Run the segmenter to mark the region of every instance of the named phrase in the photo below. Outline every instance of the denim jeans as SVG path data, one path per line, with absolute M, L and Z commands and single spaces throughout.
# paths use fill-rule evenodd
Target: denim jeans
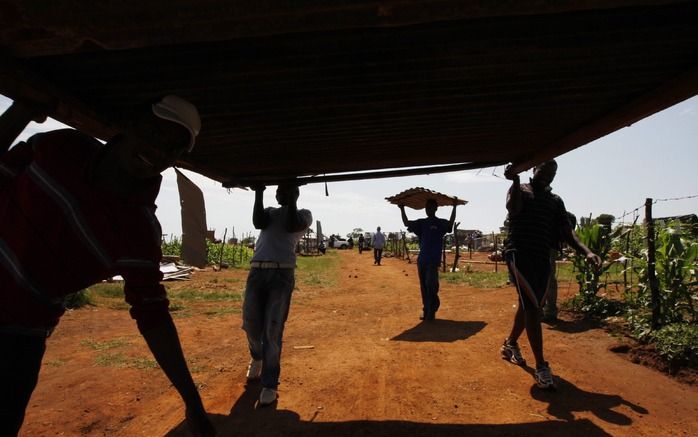
M 438 310 L 440 305 L 440 301 L 438 296 L 439 286 L 439 275 L 438 271 L 440 264 L 426 264 L 418 263 L 418 271 L 423 307 L 423 314 L 425 319 L 433 318 Z
M 15 436 L 18 432 L 24 419 L 25 411 L 37 382 L 42 359 L 45 351 L 46 338 L 42 337 L 7 333 L 2 332 L 0 336 L 0 400 L 0 436 Z
M 374 248 L 374 264 L 376 264 L 380 265 L 381 262 L 383 249 L 381 248 Z
M 284 327 L 289 311 L 292 292 L 295 284 L 294 269 L 271 269 L 251 268 L 248 276 L 243 307 L 243 328 L 246 332 L 251 356 L 254 360 L 263 360 L 261 383 L 263 387 L 276 389 L 279 383 L 281 350 Z

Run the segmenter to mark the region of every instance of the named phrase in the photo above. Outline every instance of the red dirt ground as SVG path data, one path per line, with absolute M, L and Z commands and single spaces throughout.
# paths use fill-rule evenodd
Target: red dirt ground
M 248 357 L 244 335 L 240 328 L 239 302 L 228 304 L 228 311 L 220 311 L 221 304 L 201 302 L 192 313 L 175 317 L 182 342 L 206 406 L 220 435 L 270 436 L 287 435 L 320 436 L 461 436 L 465 435 L 510 436 L 698 435 L 698 390 L 608 350 L 619 342 L 606 332 L 569 321 L 544 329 L 546 353 L 559 382 L 557 393 L 543 392 L 534 387 L 531 368 L 519 368 L 500 359 L 499 347 L 510 328 L 516 302 L 514 288 L 478 289 L 441 282 L 442 306 L 435 323 L 419 323 L 420 308 L 416 266 L 397 259 L 385 259 L 382 266 L 372 266 L 371 254 L 339 251 L 340 268 L 336 287 L 302 285 L 296 292 L 286 327 L 279 402 L 266 408 L 254 408 L 259 386 L 245 384 L 244 374 Z M 184 436 L 182 403 L 160 370 L 134 358 L 152 359 L 126 311 L 99 306 L 73 311 L 66 315 L 49 343 L 39 383 L 28 410 L 21 436 Z M 186 286 L 193 289 L 212 282 L 239 291 L 244 286 L 245 270 L 198 272 Z M 142 363 L 145 368 L 98 366 L 94 363 L 101 352 L 86 346 L 86 342 L 106 342 L 117 338 L 121 343 L 108 351 Z M 532 360 L 525 336 L 521 342 L 524 355 Z

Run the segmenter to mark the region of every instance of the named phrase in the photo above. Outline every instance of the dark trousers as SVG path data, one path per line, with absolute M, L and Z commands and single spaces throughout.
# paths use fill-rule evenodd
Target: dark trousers
M 374 248 L 374 264 L 380 265 L 382 256 L 383 249 Z
M 26 408 L 37 382 L 42 359 L 45 351 L 46 338 L 42 337 L 0 332 L 0 436 L 16 436 L 23 422 Z
M 440 305 L 440 300 L 438 296 L 439 286 L 439 275 L 438 271 L 440 264 L 422 264 L 418 263 L 418 271 L 423 307 L 423 315 L 425 320 L 433 320 Z

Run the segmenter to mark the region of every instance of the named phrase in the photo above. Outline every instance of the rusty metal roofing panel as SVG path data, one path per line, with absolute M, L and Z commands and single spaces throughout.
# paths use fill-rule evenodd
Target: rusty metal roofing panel
M 395 195 L 384 198 L 389 202 L 396 205 L 404 205 L 417 210 L 424 209 L 427 201 L 431 199 L 435 200 L 438 206 L 452 206 L 454 202 L 458 205 L 464 205 L 468 203 L 466 200 L 460 199 L 456 196 L 452 196 L 421 187 L 415 187 L 401 192 Z
M 199 107 L 204 125 L 194 152 L 180 165 L 232 185 L 290 177 L 392 168 L 464 163 L 517 162 L 522 168 L 572 149 L 698 93 L 698 3 L 664 1 L 510 2 L 398 1 L 385 10 L 385 2 L 298 2 L 298 9 L 285 4 L 243 2 L 235 6 L 213 0 L 200 3 L 177 0 L 160 16 L 155 7 L 127 2 L 106 1 L 102 10 L 39 8 L 39 2 L 9 2 L 16 18 L 0 31 L 0 92 L 12 98 L 26 96 L 58 97 L 63 103 L 53 116 L 103 138 L 118 132 L 120 117 L 129 116 L 138 105 L 168 93 L 181 94 Z M 103 13 L 103 19 L 87 24 L 91 14 Z

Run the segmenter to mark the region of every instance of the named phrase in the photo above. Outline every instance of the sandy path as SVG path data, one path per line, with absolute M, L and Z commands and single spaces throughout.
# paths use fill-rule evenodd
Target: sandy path
M 370 254 L 340 251 L 341 273 L 336 287 L 298 290 L 286 329 L 279 402 L 269 407 L 255 409 L 259 386 L 245 386 L 246 347 L 237 314 L 214 318 L 195 317 L 176 319 L 187 355 L 203 369 L 194 374 L 220 435 L 264 436 L 269 435 L 337 436 L 440 435 L 562 435 L 698 435 L 698 387 L 681 384 L 656 371 L 632 363 L 607 349 L 616 341 L 600 329 L 584 330 L 571 323 L 544 330 L 547 358 L 558 378 L 559 390 L 553 394 L 535 389 L 531 371 L 500 360 L 498 348 L 510 327 L 516 301 L 513 288 L 479 289 L 441 283 L 442 306 L 435 323 L 419 323 L 421 309 L 415 265 L 389 258 L 380 267 L 373 266 Z M 49 346 L 46 361 L 65 359 L 70 362 L 63 366 L 45 366 L 21 435 L 181 435 L 181 405 L 159 370 L 93 368 L 85 351 L 75 345 L 77 336 L 127 336 L 132 342 L 132 353 L 148 356 L 128 316 L 122 310 L 77 311 L 67 317 Z M 532 359 L 525 337 L 521 340 L 524 355 Z

